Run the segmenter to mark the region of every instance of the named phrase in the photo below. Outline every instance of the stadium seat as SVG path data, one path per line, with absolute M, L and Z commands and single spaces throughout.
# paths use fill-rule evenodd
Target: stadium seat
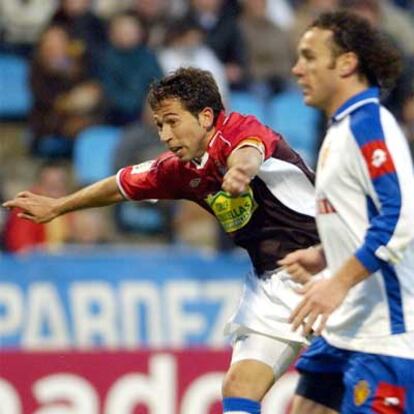
M 75 141 L 73 158 L 76 180 L 81 185 L 86 185 L 107 177 L 113 174 L 113 154 L 116 146 L 120 138 L 121 130 L 118 128 L 100 125 L 87 128 L 78 135 Z
M 260 98 L 251 93 L 245 92 L 239 92 L 231 91 L 229 98 L 229 112 L 238 112 L 247 115 L 253 115 L 257 117 L 261 122 L 265 122 L 264 103 Z
M 305 105 L 303 101 L 303 97 L 300 91 L 293 87 L 273 97 L 269 104 L 265 123 L 276 131 L 282 134 L 289 143 L 310 165 L 314 165 L 316 156 L 316 132 L 318 116 L 318 111 Z
M 157 206 L 147 202 L 141 202 L 137 203 L 123 203 L 116 206 L 115 213 L 115 221 L 120 231 L 132 233 L 138 233 L 150 235 L 151 234 L 161 234 L 166 231 L 167 227 L 166 218 L 162 211 Z
M 43 158 L 50 158 L 48 159 L 59 158 L 69 159 L 72 157 L 73 145 L 74 139 L 58 136 L 46 136 L 36 141 L 33 140 L 29 132 L 27 132 L 27 137 L 28 143 L 31 148 L 31 154 Z
M 8 54 L 0 54 L 0 119 L 17 119 L 26 117 L 31 105 L 31 96 L 28 84 L 28 64 L 24 58 Z

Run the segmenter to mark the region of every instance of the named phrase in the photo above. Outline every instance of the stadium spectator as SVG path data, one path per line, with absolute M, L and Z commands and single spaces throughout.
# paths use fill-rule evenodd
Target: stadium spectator
M 133 0 L 94 0 L 92 6 L 93 4 L 93 11 L 100 17 L 106 20 L 110 20 L 111 17 L 117 14 L 128 10 L 131 6 Z
M 58 4 L 58 0 L 50 0 L 45 2 L 44 0 L 28 0 L 24 1 L 18 0 L 0 0 L 0 31 L 1 37 L 0 50 L 2 49 L 9 52 L 29 55 L 34 45 L 37 41 L 41 33 L 47 25 Z
M 246 88 L 248 85 L 248 78 L 246 68 L 247 59 L 246 52 L 246 46 L 236 16 L 232 13 L 225 11 L 223 0 L 191 0 L 191 6 L 186 18 L 194 22 L 203 29 L 205 36 L 205 42 L 214 51 L 221 62 L 225 65 L 227 78 L 231 88 Z
M 172 18 L 171 9 L 171 0 L 132 0 L 131 9 L 139 18 L 142 22 L 145 28 L 145 32 L 146 36 L 145 41 L 150 48 L 157 49 L 163 45 L 166 40 L 166 32 L 169 22 Z
M 71 239 L 71 230 L 73 215 L 64 216 L 55 221 L 45 224 L 39 224 L 19 218 L 20 210 L 17 209 L 10 212 L 6 220 L 4 232 L 4 242 L 5 250 L 14 253 L 25 253 L 36 249 L 47 250 L 55 250 L 60 248 L 65 243 Z M 31 189 L 34 193 L 52 197 L 61 197 L 67 195 L 70 191 L 69 176 L 67 167 L 62 164 L 54 162 L 46 162 L 39 168 L 35 182 Z
M 172 236 L 171 229 L 174 203 L 162 200 L 156 203 L 152 202 L 132 203 L 125 203 L 117 205 L 114 210 L 115 222 L 117 229 L 124 233 L 129 233 L 150 236 L 163 236 L 164 240 L 170 242 L 172 241 Z M 119 143 L 114 152 L 114 172 L 119 171 L 123 166 L 138 164 L 148 160 L 154 159 L 165 149 L 164 145 L 160 142 L 149 105 L 146 104 L 143 112 L 138 120 L 124 128 Z
M 414 84 L 410 91 L 406 96 L 402 104 L 402 114 L 401 118 L 402 126 L 408 140 L 409 145 L 412 157 L 414 160 Z
M 210 71 L 213 75 L 219 87 L 220 92 L 225 102 L 228 100 L 229 87 L 224 66 L 219 60 L 211 49 L 203 42 L 204 38 L 204 34 L 200 27 L 193 22 L 186 19 L 172 21 L 167 32 L 166 43 L 164 47 L 159 50 L 158 57 L 164 73 L 169 73 L 181 67 L 195 67 Z
M 155 55 L 144 43 L 145 33 L 144 27 L 139 18 L 131 13 L 122 13 L 111 18 L 109 30 L 110 36 L 110 45 L 105 51 L 100 68 L 100 77 L 108 100 L 109 112 L 108 121 L 115 125 L 123 125 L 133 122 L 141 113 L 144 107 L 146 95 L 151 82 L 162 76 L 162 71 Z
M 137 164 L 156 157 L 161 152 L 165 150 L 165 146 L 160 142 L 157 130 L 153 119 L 151 110 L 148 104 L 146 104 L 143 111 L 134 123 L 132 123 L 123 129 L 119 143 L 116 148 L 114 154 L 114 173 L 126 165 L 130 165 Z
M 106 30 L 104 24 L 99 17 L 94 14 L 92 10 L 92 0 L 61 0 L 61 4 L 59 8 L 52 18 L 51 24 L 63 26 L 71 37 L 76 45 L 85 56 L 87 61 L 87 64 L 91 74 L 96 74 L 98 69 L 97 65 L 99 61 L 103 48 L 107 45 L 106 34 Z
M 382 23 L 384 31 L 394 38 L 397 43 L 405 55 L 410 57 L 414 57 L 414 15 L 406 12 L 397 7 L 391 0 L 376 0 L 380 3 Z M 414 6 L 411 1 L 411 10 L 414 14 Z
M 254 85 L 260 89 L 264 89 L 267 95 L 279 92 L 285 88 L 288 81 L 291 77 L 290 67 L 293 61 L 293 48 L 290 47 L 288 35 L 271 21 L 268 17 L 266 11 L 266 0 L 244 0 L 243 5 L 243 12 L 240 20 L 242 33 L 246 41 L 247 58 L 249 74 Z
M 388 13 L 388 5 L 380 0 L 342 0 L 342 6 L 366 19 L 376 28 L 385 34 L 393 44 L 400 52 L 403 64 L 402 71 L 392 91 L 388 91 L 383 97 L 384 105 L 399 119 L 401 119 L 402 113 L 402 106 L 407 96 L 407 91 L 410 91 L 414 76 L 414 56 L 410 55 L 410 51 L 404 48 L 404 37 L 405 27 L 403 23 L 398 23 L 398 16 L 400 12 L 396 13 L 397 19 L 395 23 L 402 30 L 394 31 L 394 24 L 389 22 L 394 21 L 393 12 Z M 414 29 L 409 28 L 412 33 L 412 39 L 414 39 Z M 399 34 L 397 38 L 395 33 L 399 33 L 403 33 L 402 38 Z
M 292 3 L 295 3 L 291 0 L 277 0 L 279 1 L 266 0 L 266 14 L 271 21 L 278 27 L 284 30 L 290 29 L 294 21 L 294 11 Z
M 71 40 L 66 30 L 58 26 L 50 26 L 42 35 L 36 48 L 35 55 L 31 65 L 30 80 L 31 91 L 33 96 L 33 106 L 29 118 L 29 128 L 33 137 L 31 145 L 33 153 L 42 156 L 70 156 L 74 138 L 80 130 L 98 121 L 102 115 L 102 90 L 98 83 L 89 78 L 83 57 L 77 48 L 73 49 Z
M 94 209 L 96 210 L 86 210 L 75 212 L 73 215 L 71 225 L 71 231 L 68 243 L 79 245 L 83 248 L 88 247 L 94 247 L 111 242 L 113 242 L 113 230 L 111 224 L 111 217 L 104 211 Z
M 338 8 L 341 0 L 302 0 L 299 4 L 295 11 L 294 22 L 289 32 L 291 41 L 292 48 L 296 48 L 299 40 L 306 29 L 317 16 L 322 13 L 332 11 Z
M 360 15 L 370 21 L 370 23 L 377 27 L 389 36 L 406 58 L 414 57 L 414 28 L 413 19 L 388 0 L 342 0 L 341 5 L 346 8 Z

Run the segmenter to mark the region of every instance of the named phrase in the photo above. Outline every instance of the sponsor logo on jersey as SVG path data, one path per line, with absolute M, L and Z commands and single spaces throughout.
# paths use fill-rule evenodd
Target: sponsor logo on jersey
M 336 213 L 336 211 L 334 207 L 327 198 L 323 198 L 325 199 L 319 199 L 317 202 L 317 210 L 318 214 L 322 215 L 323 214 L 327 214 Z
M 354 387 L 354 403 L 356 406 L 360 406 L 364 404 L 368 398 L 371 392 L 370 387 L 368 382 L 364 380 L 360 380 Z
M 389 406 L 396 407 L 400 406 L 400 399 L 396 397 L 385 397 L 384 400 L 384 405 Z
M 208 196 L 205 200 L 210 207 L 221 224 L 224 230 L 228 233 L 236 231 L 244 227 L 250 220 L 257 207 L 257 204 L 254 198 L 252 189 L 249 187 L 248 191 L 236 197 L 232 196 L 224 191 L 219 191 L 218 193 Z
M 154 162 L 154 160 L 150 160 L 133 166 L 131 172 L 131 174 L 137 174 L 149 171 L 151 168 Z
M 401 413 L 406 412 L 407 398 L 407 393 L 408 389 L 404 386 L 391 384 L 383 381 L 379 381 L 376 391 L 375 396 L 373 400 L 372 407 L 373 412 L 384 413 Z

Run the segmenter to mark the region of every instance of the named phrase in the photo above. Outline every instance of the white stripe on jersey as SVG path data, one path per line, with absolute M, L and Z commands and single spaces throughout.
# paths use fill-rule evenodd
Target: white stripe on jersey
M 299 213 L 314 217 L 315 215 L 315 197 L 314 188 L 312 184 L 300 168 L 291 163 L 271 157 L 263 163 L 257 176 L 263 180 L 269 189 L 276 198 L 288 208 Z

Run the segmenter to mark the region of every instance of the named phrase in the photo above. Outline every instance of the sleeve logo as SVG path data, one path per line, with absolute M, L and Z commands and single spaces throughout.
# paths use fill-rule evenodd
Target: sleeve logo
M 385 163 L 387 159 L 387 155 L 385 151 L 381 149 L 375 149 L 372 155 L 371 163 L 374 167 L 378 168 Z
M 254 199 L 252 190 L 250 186 L 248 191 L 236 197 L 233 197 L 229 194 L 223 191 L 219 191 L 218 193 L 209 195 L 205 200 L 210 207 L 225 231 L 228 233 L 236 231 L 244 227 L 250 220 L 254 212 L 257 208 L 257 204 Z
M 133 166 L 131 172 L 131 174 L 138 174 L 149 171 L 151 168 L 154 162 L 154 160 L 150 160 Z
M 384 175 L 394 173 L 395 169 L 393 161 L 391 156 L 384 141 L 385 140 L 374 140 L 367 143 L 361 147 L 362 153 L 367 165 L 371 179 L 381 178 Z

